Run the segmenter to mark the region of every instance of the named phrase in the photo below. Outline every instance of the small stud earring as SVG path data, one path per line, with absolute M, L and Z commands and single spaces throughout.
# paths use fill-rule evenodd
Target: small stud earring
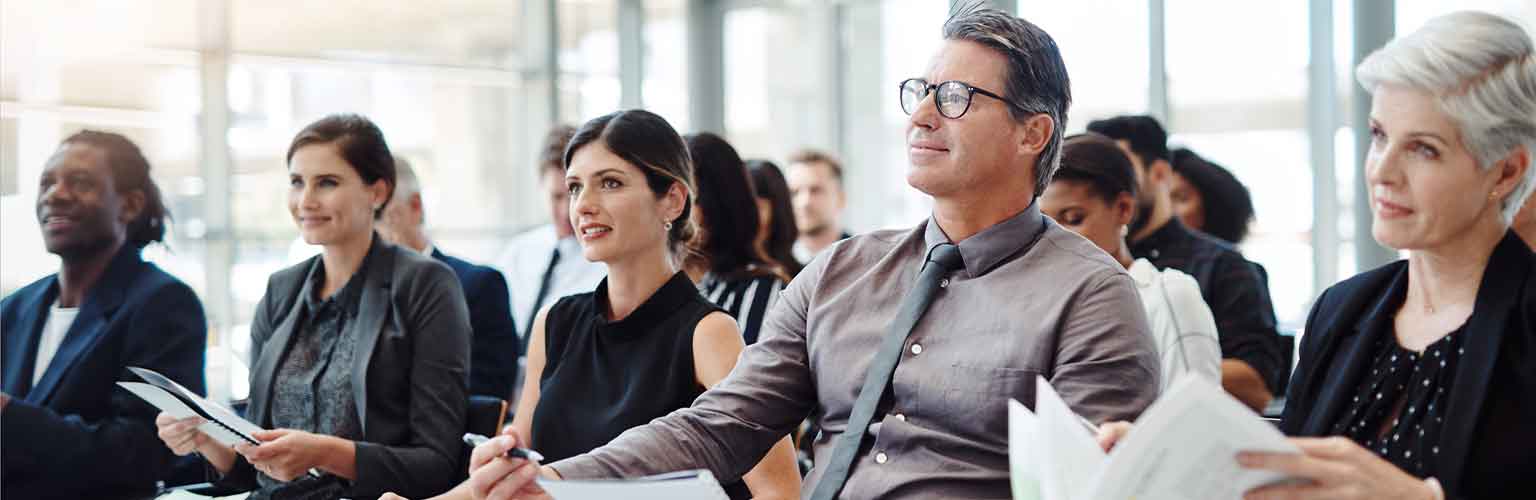
M 1497 191 L 1491 191 L 1489 197 L 1489 201 L 1497 201 L 1498 195 Z
M 664 223 L 664 229 L 667 231 L 671 231 L 673 227 L 673 223 L 671 222 L 668 222 Z

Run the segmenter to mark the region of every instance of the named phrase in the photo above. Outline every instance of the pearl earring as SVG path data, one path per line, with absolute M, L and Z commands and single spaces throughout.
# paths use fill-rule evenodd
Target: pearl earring
M 664 229 L 667 231 L 671 231 L 673 227 L 673 223 L 671 222 L 668 222 L 664 223 Z

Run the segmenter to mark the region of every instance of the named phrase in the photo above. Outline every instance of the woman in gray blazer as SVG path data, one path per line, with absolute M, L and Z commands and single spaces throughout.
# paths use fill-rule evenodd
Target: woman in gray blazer
M 252 324 L 250 421 L 270 430 L 254 435 L 261 444 L 224 447 L 196 429 L 197 419 L 178 420 L 163 414 L 157 421 L 161 438 L 177 454 L 201 453 L 218 473 L 217 485 L 256 491 L 250 498 L 374 498 L 386 491 L 410 491 L 413 496 L 429 496 L 449 489 L 462 474 L 460 435 L 465 427 L 470 329 L 464 297 L 453 272 L 439 262 L 384 242 L 373 231 L 374 220 L 390 198 L 395 181 L 394 162 L 380 130 L 364 117 L 333 114 L 308 126 L 296 136 L 287 154 L 290 176 L 289 209 L 306 242 L 324 247 L 321 255 L 272 275 Z

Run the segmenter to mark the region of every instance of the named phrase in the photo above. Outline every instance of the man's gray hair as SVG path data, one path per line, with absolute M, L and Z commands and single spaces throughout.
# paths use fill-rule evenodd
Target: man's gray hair
M 1392 41 L 1366 58 L 1355 71 L 1359 83 L 1373 93 L 1381 85 L 1400 86 L 1434 94 L 1442 111 L 1456 123 L 1461 138 L 1481 168 L 1489 168 L 1521 146 L 1536 156 L 1536 57 L 1531 36 L 1517 23 L 1496 15 L 1478 12 L 1457 12 L 1432 19 L 1417 31 Z M 1515 189 L 1501 200 L 1501 214 L 1505 224 L 1509 224 L 1536 183 L 1536 165 L 1531 165 Z
M 420 193 L 422 189 L 420 181 L 410 162 L 405 158 L 395 154 L 394 159 L 396 171 L 396 186 L 394 194 L 395 198 L 394 202 L 402 202 L 411 195 Z
M 948 40 L 963 40 L 979 43 L 1000 52 L 1007 59 L 1006 84 L 1000 93 L 1020 106 L 1009 106 L 1014 119 L 1021 122 L 1036 113 L 1048 115 L 1054 121 L 1052 135 L 1036 162 L 1034 196 L 1040 197 L 1059 165 L 1068 109 L 1071 101 L 1070 83 L 1064 63 L 1057 45 L 1050 35 L 1036 25 L 998 9 L 986 8 L 984 2 L 968 1 L 960 4 L 943 26 L 943 39 Z

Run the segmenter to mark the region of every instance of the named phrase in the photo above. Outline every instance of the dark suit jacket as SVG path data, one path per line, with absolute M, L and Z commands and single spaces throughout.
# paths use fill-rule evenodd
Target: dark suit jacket
M 1536 330 L 1536 255 L 1511 231 L 1495 248 L 1485 271 L 1463 341 L 1464 350 L 1446 411 L 1441 449 L 1435 469 L 1450 497 L 1487 498 L 1536 491 L 1536 442 Z M 1281 426 L 1288 435 L 1317 436 L 1327 433 L 1360 383 L 1362 372 L 1370 366 L 1373 341 L 1383 335 L 1393 335 L 1392 321 L 1405 296 L 1408 284 L 1407 262 L 1402 260 L 1362 274 L 1333 286 L 1319 298 L 1308 319 Z
M 86 296 L 78 314 L 42 378 L 33 386 L 34 363 L 42 330 L 58 294 L 57 275 L 48 276 L 21 289 L 0 302 L 0 335 L 3 339 L 3 390 L 14 398 L 0 415 L 0 440 L 3 444 L 2 498 L 121 498 L 146 495 L 168 471 L 174 456 L 159 439 L 153 422 L 158 410 L 114 384 L 119 381 L 138 381 L 125 367 L 138 366 L 156 370 L 201 395 L 205 390 L 204 366 L 207 327 L 201 303 L 190 287 L 140 258 L 139 248 L 125 244 Z
M 469 311 L 472 334 L 470 374 L 470 394 L 493 396 L 500 399 L 509 399 L 512 393 L 520 344 L 511 310 L 507 284 L 501 273 L 489 267 L 478 265 L 447 255 L 434 248 L 432 257 L 448 265 L 456 274 L 462 287 Z
M 357 348 L 352 369 L 354 396 L 365 439 L 356 442 L 356 479 L 348 493 L 350 498 L 376 498 L 388 490 L 410 498 L 430 497 L 452 488 L 465 472 L 460 457 L 467 404 L 466 376 L 469 363 L 470 328 L 464 299 L 457 278 L 446 266 L 426 256 L 392 245 L 375 236 L 370 252 L 356 326 Z M 252 344 L 249 420 L 269 429 L 272 380 L 302 316 L 302 294 L 314 293 L 306 277 L 321 255 L 273 274 L 256 311 L 251 328 Z M 255 469 L 241 457 L 229 474 L 217 481 L 219 486 L 245 490 L 256 488 Z

